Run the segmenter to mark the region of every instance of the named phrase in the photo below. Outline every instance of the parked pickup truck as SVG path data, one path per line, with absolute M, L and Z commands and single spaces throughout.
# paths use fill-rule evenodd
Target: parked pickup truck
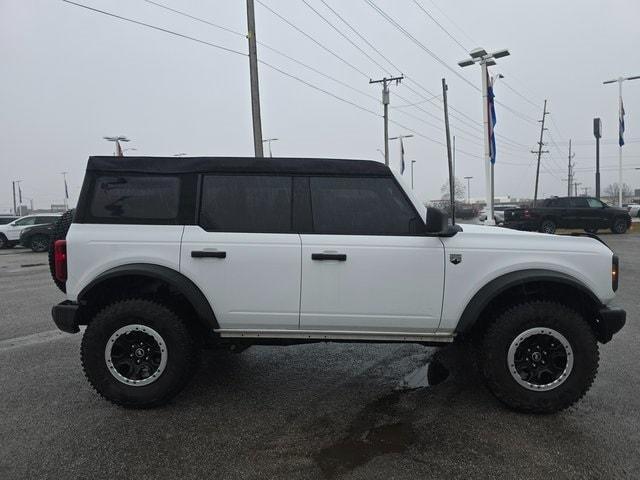
M 631 225 L 631 217 L 625 208 L 613 207 L 595 198 L 587 197 L 554 197 L 543 200 L 541 207 L 509 209 L 505 211 L 504 222 L 505 227 L 521 230 L 536 231 L 553 234 L 557 228 L 583 229 L 588 232 L 595 233 L 600 229 L 611 229 L 612 233 L 621 234 L 626 232 Z

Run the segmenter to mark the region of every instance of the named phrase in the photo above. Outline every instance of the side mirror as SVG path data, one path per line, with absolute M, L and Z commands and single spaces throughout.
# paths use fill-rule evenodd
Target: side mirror
M 436 208 L 431 207 L 427 208 L 426 223 L 426 233 L 437 233 L 444 232 L 447 228 L 447 217 L 444 212 Z

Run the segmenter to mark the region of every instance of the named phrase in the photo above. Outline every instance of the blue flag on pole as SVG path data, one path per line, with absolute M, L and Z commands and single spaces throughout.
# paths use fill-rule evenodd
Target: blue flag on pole
M 495 135 L 494 130 L 496 122 L 496 118 L 494 98 L 493 85 L 493 79 L 488 77 L 487 81 L 488 89 L 487 94 L 487 98 L 489 110 L 489 137 L 490 155 L 491 163 L 495 165 L 496 153 L 496 148 Z M 488 72 L 487 75 L 489 77 Z
M 619 146 L 621 147 L 625 144 L 623 135 L 625 130 L 624 117 L 625 113 L 622 98 L 620 98 L 619 120 Z

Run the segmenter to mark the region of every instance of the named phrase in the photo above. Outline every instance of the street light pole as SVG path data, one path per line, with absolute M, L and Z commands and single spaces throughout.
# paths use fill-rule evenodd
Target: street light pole
M 268 144 L 269 152 L 269 157 L 272 158 L 272 155 L 271 142 L 280 140 L 277 138 L 268 138 L 270 139 L 266 139 L 262 140 L 262 143 L 266 143 Z
M 619 151 L 618 186 L 619 184 L 618 193 L 618 198 L 619 206 L 622 207 L 623 198 L 622 197 L 622 147 L 624 144 L 623 136 L 624 130 L 624 112 L 622 96 L 622 84 L 624 81 L 631 80 L 640 79 L 640 75 L 636 76 L 626 77 L 621 76 L 615 79 L 604 81 L 603 84 L 607 84 L 618 83 L 619 97 L 619 107 L 618 111 L 619 115 Z
M 468 202 L 466 203 L 470 204 L 470 180 L 474 178 L 473 176 L 466 176 L 463 178 L 467 180 L 467 184 Z
M 489 118 L 488 91 L 488 66 L 496 65 L 495 59 L 510 55 L 509 51 L 505 49 L 488 54 L 484 48 L 478 48 L 470 52 L 471 58 L 458 62 L 458 65 L 463 68 L 477 63 L 481 65 L 483 109 L 484 143 L 485 177 L 486 201 L 488 209 L 486 225 L 495 225 L 494 214 L 494 196 L 493 163 L 491 162 Z
M 414 165 L 416 162 L 415 160 L 411 160 L 411 185 L 412 191 L 414 188 Z
M 400 142 L 401 167 L 401 175 L 404 171 L 404 152 L 403 139 L 406 138 L 412 138 L 414 134 L 407 134 L 405 135 L 400 135 L 393 137 L 387 139 L 390 140 L 399 140 Z M 388 159 L 386 163 L 388 167 Z
M 115 144 L 116 149 L 114 153 L 114 156 L 123 156 L 123 151 L 120 142 L 128 142 L 131 140 L 126 137 L 127 136 L 120 135 L 118 136 L 105 136 L 102 138 L 108 141 L 116 143 Z

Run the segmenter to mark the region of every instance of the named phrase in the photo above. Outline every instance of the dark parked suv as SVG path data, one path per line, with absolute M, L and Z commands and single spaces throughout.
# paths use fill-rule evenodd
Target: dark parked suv
M 626 209 L 610 206 L 596 198 L 588 197 L 553 197 L 543 201 L 540 207 L 512 209 L 505 211 L 504 227 L 522 230 L 539 231 L 545 233 L 554 233 L 557 228 L 581 229 L 594 234 L 600 229 L 610 229 L 614 233 L 621 234 L 626 232 L 631 225 L 631 217 Z

